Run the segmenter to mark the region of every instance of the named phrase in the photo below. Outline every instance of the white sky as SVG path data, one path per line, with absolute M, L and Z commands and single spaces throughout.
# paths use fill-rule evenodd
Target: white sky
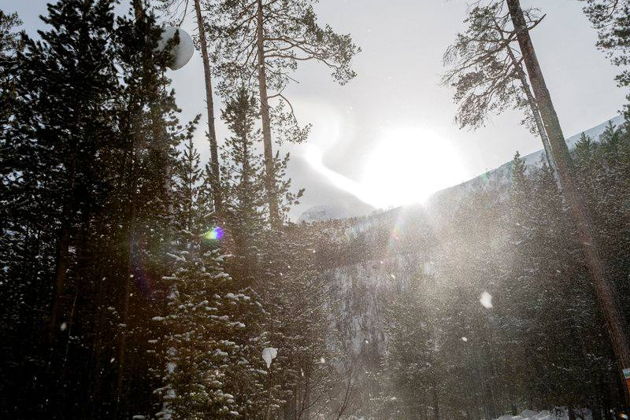
M 307 189 L 302 205 L 295 214 L 313 205 L 347 205 L 359 212 L 360 203 L 331 185 L 334 181 L 350 190 L 358 186 L 364 190 L 374 185 L 376 166 L 365 167 L 374 161 L 373 150 L 383 150 L 383 142 L 394 142 L 391 137 L 401 132 L 408 136 L 429 132 L 431 138 L 443 141 L 449 146 L 438 150 L 422 142 L 408 150 L 418 155 L 418 166 L 430 167 L 436 177 L 450 184 L 468 179 L 510 160 L 517 149 L 524 154 L 540 149 L 539 141 L 518 125 L 521 117 L 513 112 L 492 118 L 488 126 L 475 132 L 461 131 L 453 124 L 455 105 L 451 102 L 452 90 L 439 84 L 442 67 L 442 54 L 463 26 L 462 21 L 467 8 L 465 0 L 321 0 L 317 6 L 320 22 L 329 24 L 339 32 L 352 34 L 354 41 L 363 49 L 353 63 L 358 76 L 345 86 L 335 85 L 325 67 L 310 63 L 300 68 L 295 76 L 300 82 L 285 91 L 294 104 L 299 120 L 314 124 L 310 144 L 292 147 L 293 160 L 290 170 L 295 185 Z M 539 7 L 548 17 L 531 35 L 566 136 L 570 136 L 611 118 L 624 103 L 625 92 L 615 86 L 614 77 L 617 71 L 595 47 L 596 34 L 580 10 L 583 3 L 576 0 L 522 0 L 522 5 Z M 205 111 L 201 58 L 196 54 L 188 65 L 181 70 L 171 73 L 179 104 L 187 118 Z M 0 8 L 6 11 L 18 11 L 29 33 L 42 26 L 36 16 L 45 12 L 45 0 L 0 0 Z M 380 169 L 404 175 L 418 175 L 417 183 L 433 189 L 449 186 L 424 182 L 429 177 L 419 168 L 407 172 L 385 161 Z M 306 160 L 308 149 L 321 151 L 322 161 L 318 169 Z M 379 193 L 383 200 L 372 200 L 375 204 L 384 206 L 401 204 L 395 193 L 388 198 Z M 204 120 L 198 133 L 198 144 L 204 159 L 208 154 L 203 132 Z M 219 124 L 219 138 L 226 136 L 224 126 Z M 385 177 L 381 184 L 390 184 L 394 179 Z M 413 165 L 414 159 L 403 159 Z M 442 173 L 436 173 L 436 167 L 442 168 Z

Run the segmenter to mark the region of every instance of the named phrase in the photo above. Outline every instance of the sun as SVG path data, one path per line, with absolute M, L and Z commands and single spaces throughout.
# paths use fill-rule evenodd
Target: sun
M 459 152 L 448 139 L 427 128 L 410 126 L 385 129 L 375 147 L 366 159 L 361 184 L 371 204 L 380 208 L 384 208 L 423 202 L 434 192 L 461 182 L 467 177 Z

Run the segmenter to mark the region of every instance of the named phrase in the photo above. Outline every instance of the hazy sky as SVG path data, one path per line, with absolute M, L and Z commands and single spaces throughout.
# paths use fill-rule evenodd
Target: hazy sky
M 325 67 L 309 62 L 294 75 L 300 82 L 285 91 L 294 104 L 299 120 L 314 124 L 309 144 L 292 147 L 293 160 L 290 170 L 295 185 L 307 189 L 300 211 L 316 204 L 333 204 L 360 207 L 359 202 L 348 198 L 353 194 L 377 206 L 393 206 L 409 200 L 402 192 L 412 190 L 411 198 L 422 198 L 432 191 L 468 179 L 510 160 L 517 149 L 524 154 L 540 149 L 540 142 L 519 125 L 520 115 L 509 113 L 492 118 L 488 126 L 473 132 L 459 130 L 453 123 L 455 107 L 451 100 L 452 90 L 439 84 L 444 51 L 461 29 L 468 2 L 461 0 L 321 0 L 316 7 L 321 22 L 330 24 L 337 32 L 350 33 L 362 50 L 353 63 L 358 76 L 345 86 L 335 85 Z M 522 5 L 539 7 L 548 16 L 532 34 L 535 46 L 565 134 L 572 135 L 611 118 L 624 103 L 624 92 L 615 86 L 614 77 L 617 71 L 595 47 L 596 34 L 580 10 L 583 3 L 576 0 L 522 0 Z M 187 66 L 176 72 L 170 72 L 180 105 L 188 118 L 205 110 L 201 58 L 196 54 Z M 0 0 L 0 7 L 6 11 L 18 11 L 29 33 L 41 25 L 36 16 L 45 12 L 45 0 Z M 201 128 L 198 133 L 198 144 L 203 158 L 209 154 Z M 227 131 L 219 124 L 219 138 L 224 137 Z

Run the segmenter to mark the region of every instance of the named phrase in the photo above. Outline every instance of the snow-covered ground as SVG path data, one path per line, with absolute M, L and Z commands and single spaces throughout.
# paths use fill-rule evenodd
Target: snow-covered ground
M 569 418 L 567 409 L 559 408 L 552 411 L 545 410 L 541 411 L 525 410 L 520 413 L 521 414 L 516 416 L 508 415 L 503 415 L 495 420 L 568 420 Z M 582 420 L 593 420 L 590 411 L 586 409 L 580 410 L 574 410 L 577 419 Z

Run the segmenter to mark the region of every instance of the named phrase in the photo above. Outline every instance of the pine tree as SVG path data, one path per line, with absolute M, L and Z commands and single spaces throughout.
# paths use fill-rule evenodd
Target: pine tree
M 606 319 L 611 342 L 622 369 L 630 367 L 630 343 L 626 322 L 616 299 L 616 294 L 610 272 L 605 259 L 601 242 L 594 225 L 593 219 L 583 196 L 576 185 L 574 166 L 552 101 L 530 37 L 528 27 L 519 0 L 506 0 L 519 45 L 541 116 L 549 139 L 554 163 L 562 193 L 567 203 L 581 241 L 586 263 L 589 268 L 593 281 L 599 306 Z M 630 402 L 630 391 L 627 391 L 626 400 Z
M 203 229 L 203 222 L 205 222 L 202 211 L 206 210 L 203 205 L 200 188 L 199 186 L 203 178 L 199 154 L 196 149 L 193 142 L 192 136 L 189 136 L 175 171 L 175 177 L 177 180 L 177 185 L 173 195 L 173 200 L 175 208 L 173 220 L 175 224 L 179 229 L 187 231 L 199 231 Z
M 163 278 L 168 291 L 166 313 L 152 319 L 160 324 L 165 334 L 157 341 L 166 369 L 161 373 L 163 384 L 157 391 L 162 397 L 163 404 L 158 418 L 229 418 L 248 415 L 259 411 L 262 376 L 260 353 L 264 347 L 257 325 L 263 310 L 251 290 L 242 290 L 224 270 L 224 258 L 220 249 L 221 234 L 207 235 L 212 219 L 208 217 L 212 209 L 204 199 L 201 168 L 190 134 L 175 173 L 175 200 L 178 204 L 174 211 L 175 232 L 170 244 L 171 274 Z
M 261 281 L 258 289 L 267 313 L 263 323 L 270 344 L 278 349 L 277 363 L 272 366 L 272 384 L 275 388 L 273 395 L 276 408 L 272 411 L 273 417 L 282 414 L 290 419 L 306 418 L 330 407 L 331 393 L 334 386 L 335 372 L 333 365 L 335 356 L 330 347 L 336 346 L 335 336 L 328 336 L 328 322 L 326 318 L 328 287 L 316 270 L 314 254 L 319 240 L 317 234 L 293 226 L 282 230 L 268 232 L 265 236 L 267 246 L 262 254 Z
M 278 193 L 274 180 L 280 178 L 275 172 L 272 129 L 276 129 L 276 141 L 303 141 L 308 134 L 308 127 L 301 129 L 298 125 L 291 104 L 283 94 L 284 89 L 292 79 L 290 75 L 298 66 L 298 62 L 310 60 L 322 63 L 332 70 L 333 79 L 343 84 L 355 76 L 350 67 L 350 60 L 358 52 L 349 35 L 339 35 L 328 26 L 322 27 L 318 24 L 311 0 L 289 1 L 219 1 L 206 1 L 205 11 L 209 17 L 212 37 L 215 41 L 215 54 L 219 62 L 220 90 L 232 94 L 243 86 L 254 86 L 257 92 L 259 108 L 262 124 L 265 170 L 265 183 L 271 223 L 279 225 L 279 204 L 275 201 Z M 278 98 L 278 104 L 274 107 L 269 101 Z
M 24 50 L 16 55 L 15 88 L 11 124 L 3 126 L 2 146 L 3 150 L 2 176 L 9 220 L 1 228 L 14 231 L 16 269 L 9 272 L 15 283 L 3 285 L 2 296 L 12 296 L 21 309 L 6 311 L 15 317 L 15 340 L 8 341 L 29 353 L 12 364 L 26 380 L 11 387 L 11 410 L 20 410 L 20 416 L 46 412 L 54 416 L 88 417 L 125 416 L 132 411 L 127 390 L 134 387 L 134 409 L 141 411 L 152 405 L 147 367 L 154 361 L 146 349 L 146 321 L 152 317 L 158 276 L 165 268 L 162 249 L 171 221 L 170 174 L 176 145 L 182 138 L 172 93 L 164 89 L 168 82 L 161 69 L 169 57 L 154 50 L 161 33 L 149 12 L 139 21 L 114 16 L 112 2 L 92 0 L 65 0 L 50 6 L 40 42 L 24 38 Z
M 225 197 L 225 221 L 231 243 L 228 247 L 234 256 L 231 261 L 230 273 L 245 287 L 251 287 L 256 279 L 255 274 L 259 269 L 262 239 L 267 229 L 264 205 L 265 201 L 263 177 L 264 177 L 263 158 L 256 150 L 256 145 L 260 138 L 260 131 L 255 129 L 257 111 L 253 97 L 243 88 L 237 92 L 236 96 L 227 102 L 222 114 L 223 119 L 233 135 L 226 139 L 222 149 L 222 155 L 224 179 L 221 186 Z
M 207 167 L 208 177 L 212 192 L 214 209 L 219 213 L 221 212 L 222 197 L 220 195 L 221 190 L 220 186 L 221 178 L 219 158 L 219 151 L 215 125 L 215 110 L 213 94 L 213 85 L 212 66 L 210 55 L 208 50 L 209 46 L 206 27 L 207 23 L 202 12 L 201 0 L 194 0 L 193 5 L 195 16 L 195 23 L 197 31 L 196 40 L 200 50 L 203 65 L 206 102 L 206 111 L 208 128 L 207 137 L 209 142 L 210 154 L 210 160 Z M 159 7 L 169 15 L 174 11 L 177 15 L 181 12 L 182 17 L 178 24 L 181 24 L 188 14 L 188 1 L 184 4 L 183 10 L 179 10 L 182 4 L 175 0 L 159 0 Z
M 116 137 L 112 122 L 114 112 L 111 105 L 119 85 L 114 66 L 114 49 L 107 37 L 111 34 L 114 22 L 111 4 L 106 2 L 68 0 L 49 6 L 49 15 L 43 19 L 49 30 L 39 32 L 41 40 L 36 42 L 24 37 L 24 50 L 17 55 L 13 82 L 12 99 L 13 115 L 10 125 L 3 127 L 3 153 L 2 178 L 7 181 L 5 195 L 10 222 L 19 227 L 21 269 L 11 275 L 18 283 L 8 285 L 21 296 L 18 300 L 31 311 L 16 311 L 20 321 L 41 333 L 22 342 L 18 339 L 15 343 L 32 351 L 28 366 L 23 366 L 24 371 L 34 371 L 39 380 L 59 392 L 67 392 L 64 376 L 67 362 L 66 340 L 77 330 L 72 328 L 72 314 L 76 306 L 82 254 L 79 249 L 96 211 L 103 201 L 104 167 L 99 155 L 111 145 Z M 29 398 L 31 384 L 25 384 L 26 389 L 16 386 L 16 401 Z M 42 331 L 41 319 L 49 320 L 47 334 Z M 52 375 L 47 377 L 43 367 L 51 366 Z M 62 404 L 58 399 L 51 398 L 49 404 Z M 41 409 L 41 399 L 31 409 Z M 49 338 L 40 342 L 37 336 Z
M 264 157 L 255 151 L 261 132 L 254 127 L 257 115 L 256 103 L 251 93 L 242 87 L 227 103 L 221 116 L 234 135 L 226 139 L 222 150 L 223 172 L 222 186 L 225 199 L 226 247 L 232 256 L 227 260 L 227 270 L 241 287 L 252 288 L 260 297 L 266 312 L 260 321 L 265 341 L 278 350 L 278 357 L 271 365 L 268 377 L 264 383 L 263 413 L 267 416 L 283 412 L 290 418 L 305 416 L 315 408 L 310 405 L 319 399 L 325 401 L 330 397 L 328 393 L 331 386 L 328 379 L 332 371 L 330 364 L 321 360 L 330 360 L 329 353 L 324 344 L 326 322 L 324 318 L 324 291 L 313 266 L 313 254 L 309 251 L 317 242 L 311 234 L 297 240 L 298 231 L 290 228 L 270 228 L 266 220 L 264 172 Z M 294 203 L 301 193 L 290 193 L 291 182 L 284 177 L 289 156 L 280 159 L 278 155 L 274 161 L 278 178 L 275 183 L 280 194 L 277 198 L 283 217 L 289 206 Z M 297 300 L 305 303 L 299 307 L 293 305 Z
M 418 278 L 407 288 L 402 296 L 394 302 L 388 312 L 388 323 L 387 332 L 389 339 L 383 368 L 385 377 L 389 379 L 391 389 L 389 399 L 394 407 L 393 415 L 410 419 L 422 418 L 422 412 L 426 416 L 432 406 L 433 418 L 439 418 L 440 394 L 443 370 L 438 333 L 435 316 L 427 305 L 428 296 L 423 296 L 424 282 L 431 279 Z
M 593 295 L 579 250 L 576 230 L 565 218 L 566 208 L 556 191 L 556 181 L 551 169 L 543 164 L 540 169 L 525 175 L 524 166 L 516 158 L 513 167 L 513 186 L 510 199 L 510 242 L 514 251 L 510 268 L 501 292 L 506 297 L 502 302 L 501 317 L 505 319 L 510 352 L 513 356 L 510 365 L 518 363 L 520 374 L 512 379 L 519 381 L 520 395 L 527 395 L 533 405 L 544 406 L 562 402 L 569 407 L 598 406 L 602 399 L 601 379 L 610 377 L 610 349 L 601 338 L 602 319 L 592 306 Z M 529 194 L 539 198 L 535 201 L 526 201 Z
M 260 354 L 262 344 L 255 335 L 256 325 L 248 321 L 254 321 L 261 310 L 259 304 L 250 296 L 236 291 L 231 278 L 222 270 L 223 259 L 215 245 L 205 245 L 200 239 L 200 234 L 181 230 L 172 245 L 172 275 L 164 277 L 168 290 L 166 314 L 152 318 L 161 324 L 166 333 L 158 340 L 166 366 L 163 375 L 164 385 L 157 390 L 164 401 L 157 418 L 186 418 L 195 419 L 244 417 L 255 408 L 256 394 L 260 391 L 262 379 Z
M 599 37 L 597 45 L 611 60 L 614 65 L 621 67 L 622 71 L 616 78 L 620 87 L 630 87 L 630 3 L 628 0 L 582 0 L 588 4 L 584 7 L 584 11 L 595 28 L 598 32 Z M 625 111 L 626 119 L 630 118 L 630 106 L 626 104 Z M 630 93 L 627 98 L 630 102 Z
M 486 6 L 478 5 L 472 8 L 464 22 L 468 25 L 465 32 L 458 34 L 456 42 L 448 48 L 444 56 L 444 63 L 451 67 L 443 77 L 443 84 L 449 85 L 455 88 L 454 99 L 459 105 L 455 121 L 462 127 L 477 128 L 485 125 L 489 113 L 499 114 L 510 108 L 524 112 L 523 125 L 541 138 L 550 165 L 548 138 L 533 94 L 518 51 L 513 45 L 515 32 L 509 25 L 510 20 L 502 2 L 491 2 Z M 535 10 L 527 10 L 524 14 L 529 28 L 534 28 L 544 19 L 537 16 Z
M 0 10 L 0 71 L 2 75 L 0 79 L 0 84 L 1 88 L 0 95 L 2 106 L 0 109 L 0 120 L 2 123 L 2 130 L 6 129 L 5 125 L 9 120 L 12 110 L 11 106 L 16 100 L 14 93 L 15 87 L 13 83 L 17 62 L 16 57 L 17 53 L 22 47 L 21 35 L 15 29 L 22 24 L 17 14 L 8 15 L 4 12 Z
M 119 148 L 112 151 L 107 157 L 110 162 L 119 162 L 110 182 L 116 186 L 115 193 L 111 194 L 106 207 L 107 223 L 111 223 L 113 241 L 109 243 L 108 254 L 117 262 L 109 276 L 112 282 L 110 292 L 115 298 L 114 307 L 118 315 L 115 327 L 117 379 L 115 390 L 119 413 L 129 413 L 128 397 L 136 382 L 145 383 L 148 373 L 147 358 L 142 354 L 147 338 L 146 324 L 156 309 L 150 303 L 160 278 L 169 267 L 164 257 L 164 246 L 168 242 L 173 223 L 173 197 L 171 191 L 171 177 L 174 169 L 176 148 L 193 128 L 180 126 L 173 92 L 166 89 L 169 82 L 162 71 L 170 58 L 166 52 L 156 52 L 162 30 L 158 27 L 151 11 L 135 7 L 142 2 L 134 2 L 133 18 L 119 19 L 116 34 L 120 66 L 124 81 L 124 93 L 118 97 L 117 106 L 122 138 Z

